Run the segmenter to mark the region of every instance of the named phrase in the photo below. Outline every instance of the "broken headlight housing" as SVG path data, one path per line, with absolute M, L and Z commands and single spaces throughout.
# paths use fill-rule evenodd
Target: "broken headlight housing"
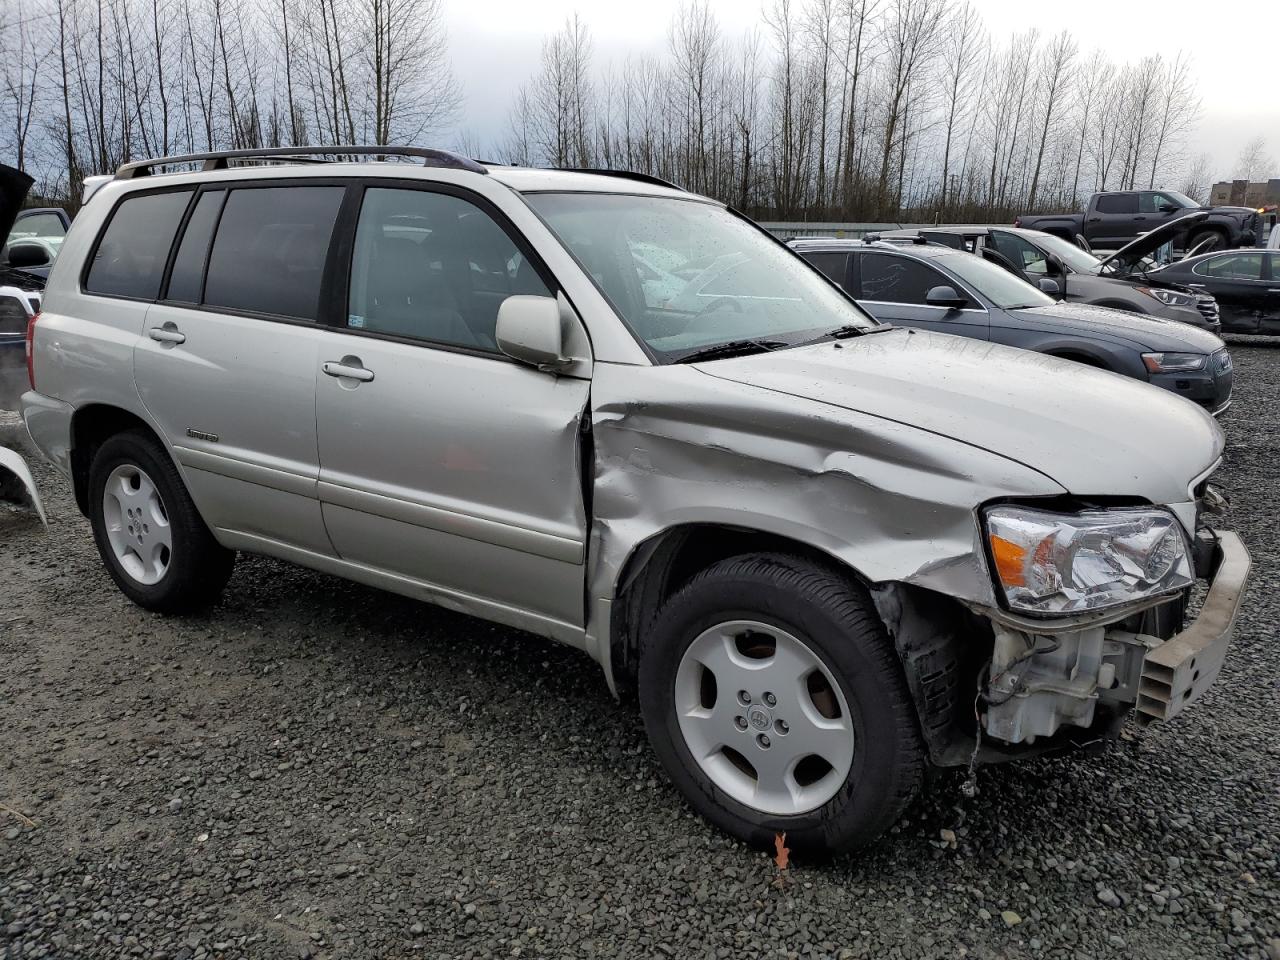
M 995 574 L 1011 610 L 1039 615 L 1058 615 L 1114 607 L 1149 597 L 1177 592 L 1194 582 L 1187 540 L 1177 519 L 1167 510 L 1152 508 L 1091 509 L 1075 513 L 1059 513 L 1012 505 L 1001 505 L 985 510 L 986 534 Z

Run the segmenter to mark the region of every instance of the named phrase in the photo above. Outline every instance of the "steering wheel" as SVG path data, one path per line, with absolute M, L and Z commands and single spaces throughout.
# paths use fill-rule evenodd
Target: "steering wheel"
M 721 296 L 714 299 L 695 313 L 691 322 L 726 306 L 731 307 L 733 311 L 739 314 L 744 312 L 743 307 L 738 298 Z

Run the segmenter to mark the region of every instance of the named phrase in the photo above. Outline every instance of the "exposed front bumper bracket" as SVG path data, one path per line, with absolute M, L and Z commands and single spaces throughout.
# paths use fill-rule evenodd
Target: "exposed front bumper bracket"
M 1142 724 L 1171 718 L 1204 693 L 1217 677 L 1233 634 L 1236 617 L 1251 567 L 1250 557 L 1239 537 L 1229 530 L 1217 533 L 1218 539 L 1211 584 L 1199 615 L 1187 628 L 1147 652 L 1138 689 L 1137 716 Z

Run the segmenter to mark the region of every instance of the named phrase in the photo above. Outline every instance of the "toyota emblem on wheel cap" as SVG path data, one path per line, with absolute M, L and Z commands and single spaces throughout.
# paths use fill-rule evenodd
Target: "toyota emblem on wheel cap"
M 748 711 L 747 715 L 750 725 L 757 730 L 767 730 L 771 726 L 772 720 L 771 715 L 768 709 L 759 705 L 754 705 Z

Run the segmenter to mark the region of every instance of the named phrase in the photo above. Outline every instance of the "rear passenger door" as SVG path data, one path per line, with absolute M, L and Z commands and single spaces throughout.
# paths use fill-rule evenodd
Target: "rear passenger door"
M 321 345 L 330 336 L 318 323 L 324 299 L 331 239 L 346 187 L 341 183 L 303 180 L 206 185 L 192 198 L 157 301 L 149 308 L 134 356 L 135 379 L 143 402 L 168 439 L 200 513 L 226 544 L 280 554 L 280 544 L 314 554 L 332 555 L 316 493 L 319 468 L 315 413 L 315 380 Z
M 1093 210 L 1088 213 L 1086 221 L 1086 237 L 1093 246 L 1113 250 L 1136 238 L 1140 233 L 1150 229 L 1150 224 L 1141 229 L 1135 219 L 1138 215 L 1138 197 L 1135 192 L 1102 194 L 1098 196 Z
M 362 568 L 415 586 L 405 591 L 461 610 L 571 640 L 584 621 L 584 566 L 587 524 L 583 492 L 582 421 L 590 380 L 544 372 L 508 359 L 496 347 L 495 326 L 499 305 L 511 294 L 555 296 L 554 280 L 498 210 L 473 192 L 445 186 L 380 182 L 369 184 L 349 222 L 348 289 L 337 295 L 344 318 L 329 332 L 315 366 L 320 464 L 320 494 L 328 537 L 355 577 Z
M 963 286 L 922 261 L 896 253 L 866 251 L 853 256 L 853 269 L 856 275 L 858 303 L 878 320 L 984 340 L 989 338 L 989 316 L 985 308 L 968 294 Z M 966 307 L 960 309 L 932 306 L 927 303 L 927 292 L 935 286 L 948 286 L 969 299 Z
M 1197 263 L 1193 269 L 1193 273 L 1206 278 L 1205 286 L 1212 292 L 1218 304 L 1223 328 L 1229 331 L 1248 333 L 1258 333 L 1270 299 L 1274 303 L 1266 275 L 1266 254 L 1262 251 L 1242 251 L 1238 250 L 1207 258 Z

